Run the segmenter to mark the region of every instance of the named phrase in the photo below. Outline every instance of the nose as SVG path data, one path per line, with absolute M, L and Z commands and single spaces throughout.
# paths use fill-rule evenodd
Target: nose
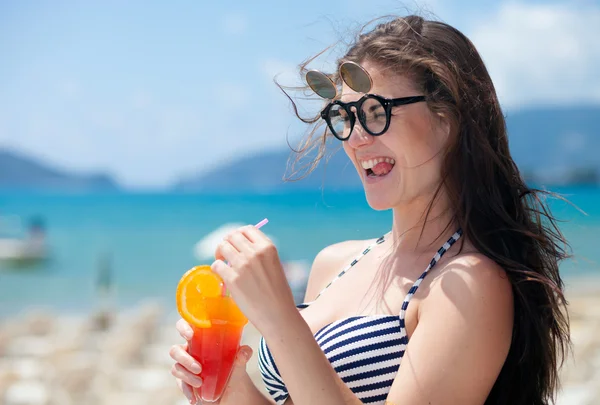
M 372 144 L 374 137 L 365 131 L 361 124 L 356 120 L 354 127 L 347 141 L 349 146 L 355 149 L 358 149 L 365 146 Z

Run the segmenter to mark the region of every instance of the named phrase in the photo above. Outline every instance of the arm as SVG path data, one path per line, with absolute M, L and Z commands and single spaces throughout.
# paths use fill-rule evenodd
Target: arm
M 304 321 L 299 312 L 292 312 L 288 316 L 285 323 L 276 328 L 265 331 L 265 336 L 282 377 L 285 382 L 291 397 L 296 405 L 362 405 L 362 403 L 343 382 L 335 372 L 325 355 L 317 343 L 309 327 Z
M 305 295 L 305 302 L 312 300 L 333 277 L 340 267 L 342 262 L 345 261 L 352 252 L 358 250 L 357 242 L 352 241 L 335 244 L 325 248 L 314 259 L 309 278 Z M 245 354 L 239 362 L 236 360 L 236 365 L 241 366 L 235 368 L 229 384 L 232 388 L 225 391 L 224 395 L 220 402 L 222 404 L 236 404 L 243 403 L 249 405 L 273 405 L 274 401 L 269 397 L 264 395 L 256 386 L 251 379 L 246 371 L 245 363 L 253 353 L 246 353 L 251 349 L 244 346 Z M 290 396 L 284 405 L 294 405 Z
M 310 405 L 325 404 L 350 404 L 363 405 L 337 375 L 315 340 L 311 330 L 298 313 L 289 318 L 286 325 L 281 325 L 278 331 L 273 331 L 272 337 L 266 337 L 281 374 L 290 393 L 285 405 L 304 404 Z M 305 303 L 314 300 L 318 293 L 327 285 L 353 253 L 359 250 L 364 245 L 364 241 L 348 241 L 329 246 L 322 250 L 316 257 L 312 266 L 305 294 Z M 293 351 L 288 348 L 294 347 Z
M 320 251 L 314 259 L 310 272 L 305 293 L 304 302 L 312 302 L 319 293 L 332 279 L 351 255 L 360 249 L 364 242 L 359 245 L 357 241 L 346 241 L 329 246 Z M 285 401 L 284 405 L 295 405 L 291 396 Z
M 233 232 L 219 244 L 214 255 L 216 259 L 211 266 L 212 270 L 220 276 L 228 287 L 234 300 L 240 309 L 266 339 L 274 355 L 283 379 L 290 382 L 288 388 L 296 404 L 316 405 L 320 404 L 327 405 L 343 404 L 348 399 L 349 403 L 361 404 L 358 400 L 339 378 L 315 340 L 309 327 L 294 304 L 293 297 L 274 244 L 264 233 L 252 226 L 245 226 Z
M 503 270 L 495 263 L 484 256 L 472 254 L 455 259 L 448 263 L 436 279 L 432 281 L 427 296 L 419 307 L 418 324 L 410 340 L 400 368 L 388 396 L 390 404 L 432 405 L 447 404 L 479 405 L 484 403 L 503 365 L 510 347 L 513 321 L 513 303 L 511 285 Z
M 419 308 L 418 326 L 412 336 L 401 366 L 388 396 L 389 405 L 483 404 L 501 369 L 509 349 L 512 335 L 513 307 L 511 286 L 504 272 L 492 261 L 480 255 L 471 255 L 451 261 L 432 283 L 427 296 Z M 336 404 L 357 405 L 362 404 L 339 378 L 318 346 L 306 324 L 291 316 L 287 324 L 277 332 L 273 331 L 270 346 L 294 403 L 298 405 Z

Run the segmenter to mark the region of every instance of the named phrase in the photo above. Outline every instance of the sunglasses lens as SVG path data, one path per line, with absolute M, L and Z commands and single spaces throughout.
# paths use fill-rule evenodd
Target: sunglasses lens
M 335 103 L 329 110 L 328 119 L 330 124 L 330 128 L 335 136 L 339 138 L 346 138 L 350 131 L 350 118 L 347 113 L 345 109 Z
M 340 67 L 340 74 L 344 82 L 353 90 L 360 93 L 368 93 L 371 89 L 372 84 L 371 79 L 369 75 L 362 67 L 355 63 L 349 62 L 344 62 Z
M 327 99 L 334 99 L 337 93 L 336 88 L 332 81 L 324 74 L 320 72 L 314 71 L 309 71 L 306 75 L 306 79 L 307 83 L 314 92 L 321 97 Z
M 367 98 L 363 103 L 360 111 L 359 112 L 359 116 L 362 124 L 370 131 L 374 134 L 377 135 L 383 132 L 385 128 L 387 119 L 385 108 L 380 102 L 380 101 L 374 98 Z

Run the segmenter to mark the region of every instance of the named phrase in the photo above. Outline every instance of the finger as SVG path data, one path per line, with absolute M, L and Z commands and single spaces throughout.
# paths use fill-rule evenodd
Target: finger
M 252 243 L 242 232 L 236 231 L 231 234 L 226 238 L 236 250 L 243 254 L 248 254 L 253 252 Z
M 171 346 L 170 357 L 185 368 L 190 372 L 194 374 L 201 374 L 202 368 L 200 364 L 185 350 L 183 346 L 179 345 Z
M 264 233 L 252 225 L 248 225 L 240 228 L 240 232 L 246 236 L 252 243 L 257 244 L 272 243 L 271 239 L 267 237 Z
M 231 277 L 233 276 L 234 270 L 222 260 L 217 260 L 211 264 L 211 270 L 221 277 L 225 284 L 226 285 L 230 284 Z
M 190 341 L 193 337 L 193 330 L 189 324 L 183 319 L 179 319 L 176 324 L 176 329 L 185 340 Z
M 174 364 L 171 371 L 172 375 L 193 387 L 198 388 L 202 386 L 202 379 L 186 370 L 184 367 L 179 364 Z
M 231 263 L 235 262 L 235 259 L 239 252 L 229 241 L 223 240 L 217 247 L 215 254 L 215 259 L 227 261 Z
M 264 233 L 252 226 L 248 227 L 244 227 L 243 232 L 248 238 L 254 241 L 253 244 L 254 255 L 260 257 L 262 256 L 273 257 L 273 255 L 277 253 L 277 249 L 271 239 L 267 237 Z
M 238 351 L 235 361 L 236 366 L 245 366 L 247 362 L 252 358 L 253 352 L 252 348 L 248 346 L 242 346 Z
M 193 388 L 188 384 L 184 382 L 179 379 L 176 379 L 177 384 L 180 389 L 192 405 L 196 404 L 197 401 L 194 392 Z

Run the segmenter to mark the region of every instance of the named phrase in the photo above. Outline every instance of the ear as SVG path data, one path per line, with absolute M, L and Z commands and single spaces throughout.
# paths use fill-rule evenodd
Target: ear
M 436 118 L 435 122 L 436 130 L 445 143 L 449 140 L 452 129 L 451 121 L 444 113 L 440 112 L 435 114 Z

